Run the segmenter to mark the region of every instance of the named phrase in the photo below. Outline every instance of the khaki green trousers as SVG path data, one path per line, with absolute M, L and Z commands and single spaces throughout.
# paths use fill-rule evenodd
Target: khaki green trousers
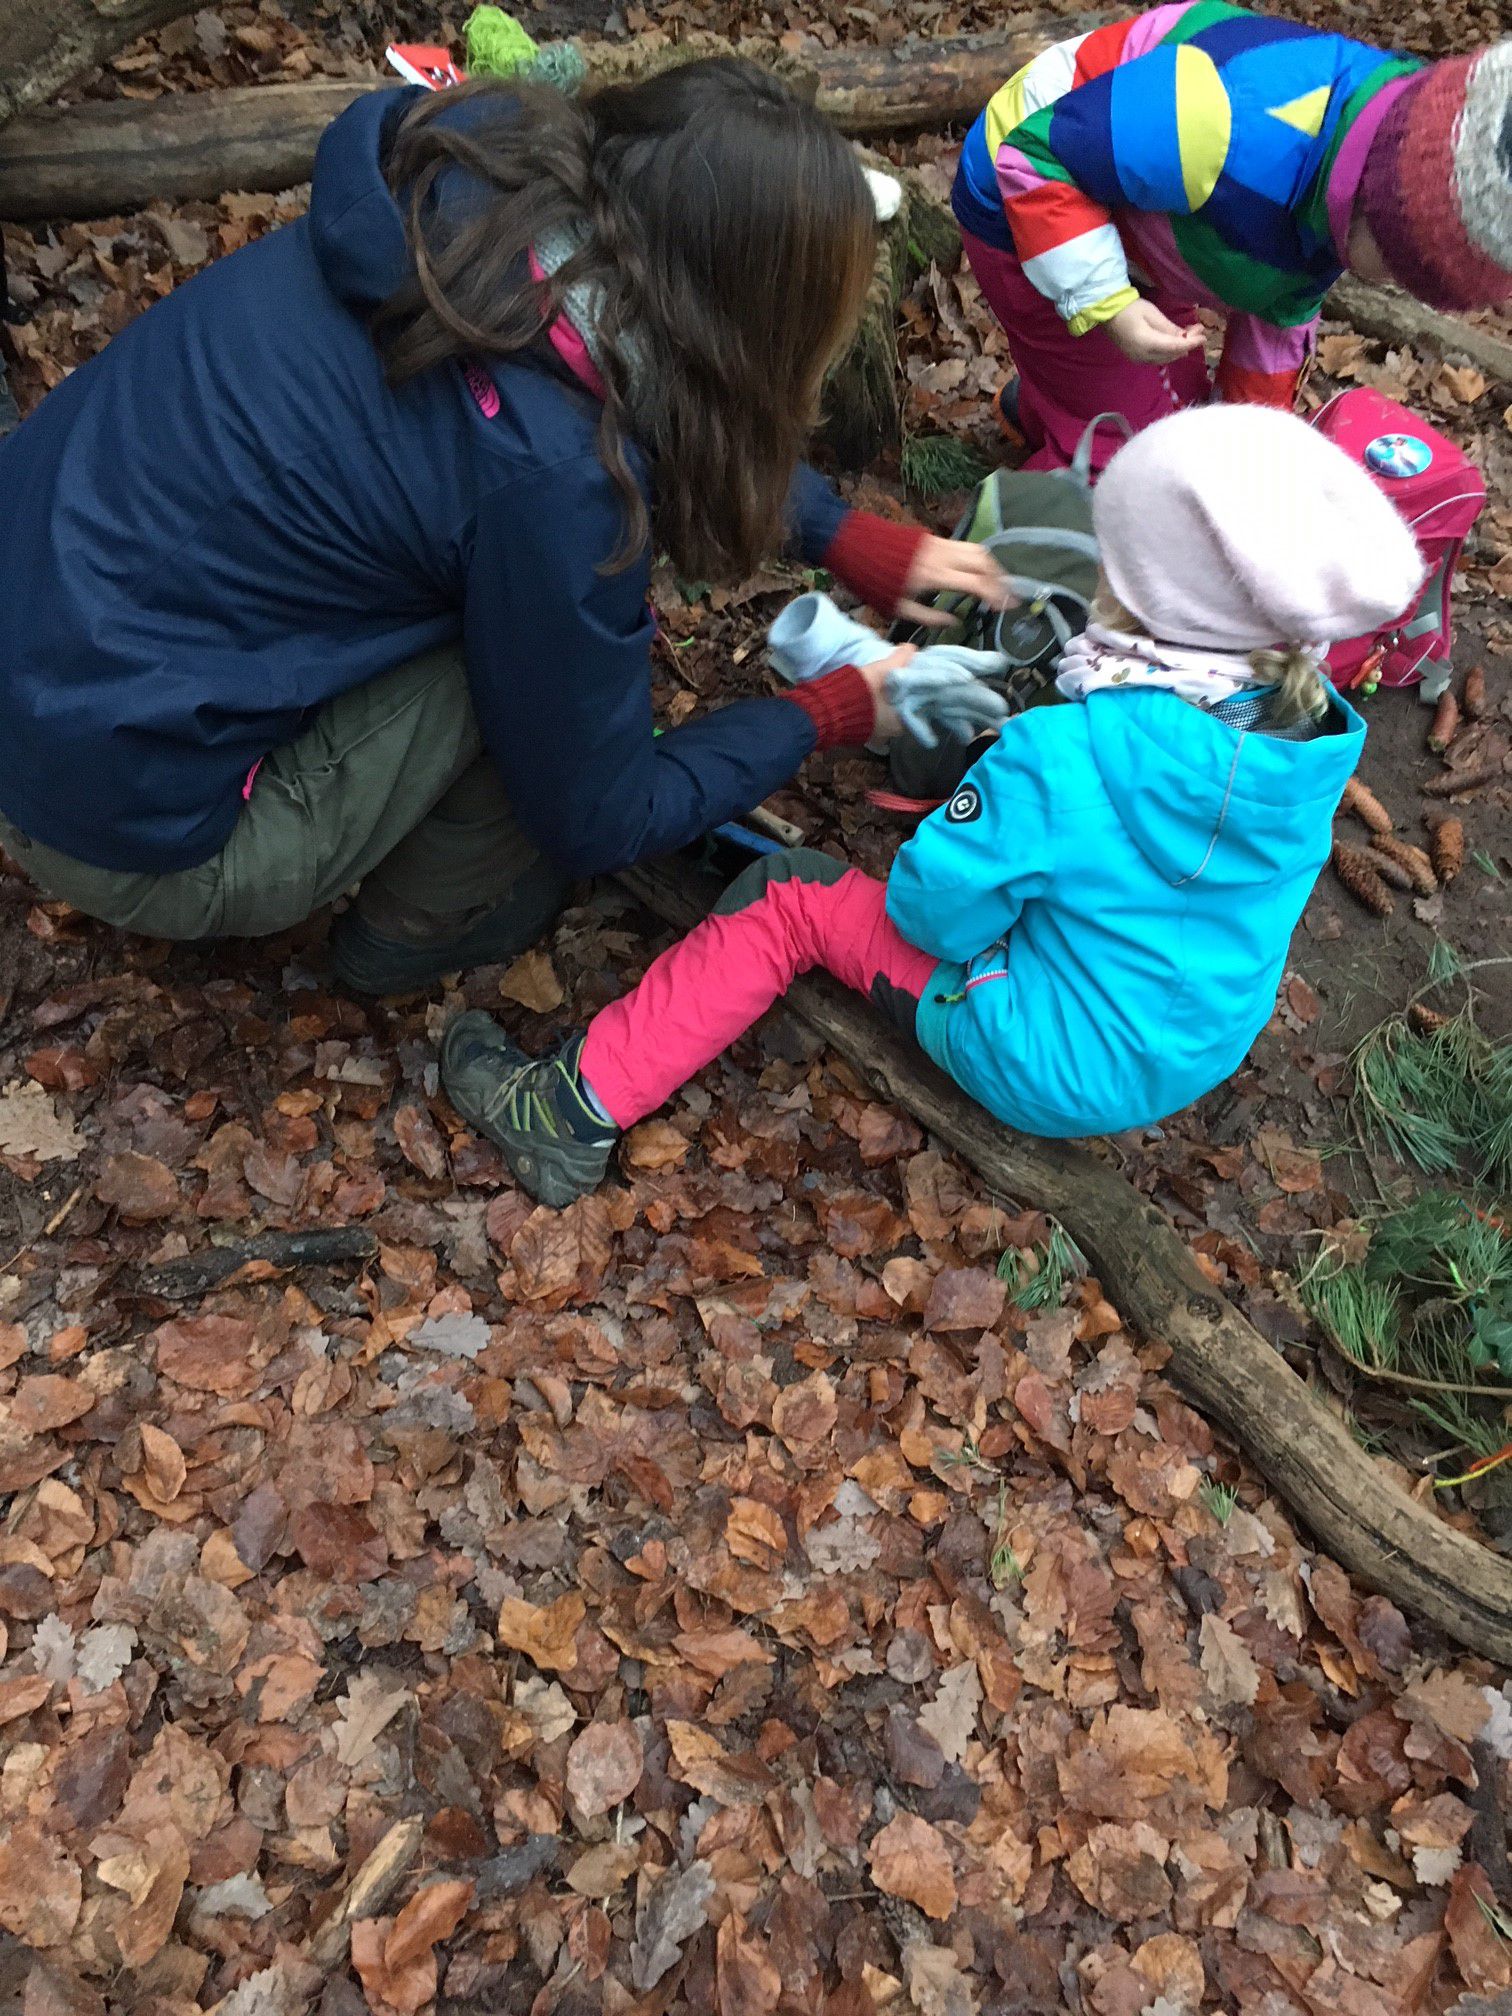
M 289 928 L 361 881 L 361 905 L 377 926 L 423 937 L 429 920 L 450 921 L 493 905 L 526 878 L 565 881 L 521 832 L 483 745 L 472 710 L 460 648 L 447 647 L 417 658 L 326 704 L 303 734 L 265 759 L 232 834 L 218 855 L 195 868 L 163 874 L 110 871 L 87 865 L 22 834 L 0 815 L 0 842 L 42 891 L 121 929 L 174 940 L 269 935 Z

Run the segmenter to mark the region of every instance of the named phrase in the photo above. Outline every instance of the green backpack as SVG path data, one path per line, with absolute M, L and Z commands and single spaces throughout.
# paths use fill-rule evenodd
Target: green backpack
M 930 606 L 950 612 L 954 620 L 944 629 L 902 624 L 893 631 L 894 642 L 946 643 L 997 651 L 1008 660 L 1007 674 L 993 682 L 1007 699 L 1011 714 L 1055 699 L 1054 668 L 1067 644 L 1086 628 L 1099 577 L 1098 545 L 1092 528 L 1091 457 L 1096 432 L 1106 422 L 1131 432 L 1121 414 L 1107 413 L 1088 424 L 1069 469 L 1051 471 L 998 470 L 984 480 L 951 537 L 984 545 L 995 557 L 1019 599 L 1018 606 L 997 613 L 972 597 L 947 593 L 929 597 Z M 947 798 L 981 750 L 947 742 L 930 751 L 905 734 L 892 743 L 891 781 L 900 792 L 919 798 Z

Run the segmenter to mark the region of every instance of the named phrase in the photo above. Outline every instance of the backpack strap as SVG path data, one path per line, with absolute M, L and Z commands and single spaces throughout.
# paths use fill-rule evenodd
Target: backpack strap
M 1085 488 L 1090 488 L 1092 480 L 1092 460 L 1097 434 L 1104 424 L 1114 425 L 1127 441 L 1133 439 L 1134 429 L 1126 416 L 1120 412 L 1109 410 L 1094 416 L 1084 430 L 1074 454 L 1069 474 Z
M 1020 525 L 1007 528 L 981 541 L 982 548 L 996 555 L 1013 547 L 1048 547 L 1077 553 L 1094 562 L 1098 562 L 1100 550 L 1095 535 L 1072 527 L 1034 526 Z

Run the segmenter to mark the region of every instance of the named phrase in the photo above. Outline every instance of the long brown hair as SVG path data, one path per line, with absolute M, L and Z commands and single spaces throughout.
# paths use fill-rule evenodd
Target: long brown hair
M 654 535 L 686 576 L 721 581 L 743 579 L 781 541 L 785 495 L 817 412 L 824 374 L 857 323 L 872 273 L 877 231 L 871 196 L 853 151 L 824 117 L 777 79 L 741 59 L 701 60 L 573 102 L 554 91 L 482 82 L 418 102 L 399 123 L 386 174 L 405 208 L 415 276 L 381 311 L 375 331 L 395 382 L 454 358 L 515 353 L 537 343 L 569 287 L 584 279 L 598 290 L 607 393 L 599 433 L 600 454 L 626 501 L 625 539 L 612 564 L 625 565 Z M 581 248 L 544 287 L 529 278 L 526 249 L 563 229 L 586 234 Z M 626 458 L 633 437 L 654 462 L 654 523 Z M 464 196 L 436 186 L 449 169 L 473 178 Z

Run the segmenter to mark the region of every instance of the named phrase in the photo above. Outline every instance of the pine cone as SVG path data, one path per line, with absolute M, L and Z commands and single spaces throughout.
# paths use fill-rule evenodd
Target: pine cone
M 1392 832 L 1394 823 L 1390 815 L 1373 792 L 1356 778 L 1351 778 L 1345 787 L 1342 800 L 1343 809 L 1354 814 L 1375 834 L 1384 835 Z
M 1413 875 L 1400 861 L 1391 856 L 1373 850 L 1364 857 L 1375 872 L 1387 883 L 1397 889 L 1409 894 L 1416 893 Z
M 1462 699 L 1464 713 L 1472 720 L 1480 720 L 1489 711 L 1484 668 L 1477 666 L 1468 673 L 1464 685 Z
M 1371 844 L 1373 852 L 1397 862 L 1412 879 L 1412 885 L 1419 894 L 1427 896 L 1437 893 L 1438 883 L 1431 862 L 1423 851 L 1393 835 L 1376 835 Z
M 1369 858 L 1358 849 L 1336 842 L 1332 854 L 1333 866 L 1340 882 L 1364 907 L 1383 918 L 1389 917 L 1394 911 L 1394 901 Z
M 1428 747 L 1438 753 L 1443 754 L 1452 742 L 1460 724 L 1460 709 L 1458 701 L 1452 691 L 1447 687 L 1437 704 L 1428 736 Z
M 1433 865 L 1440 882 L 1445 885 L 1451 883 L 1463 868 L 1465 853 L 1465 836 L 1462 820 L 1452 816 L 1441 819 L 1433 828 L 1431 850 Z

